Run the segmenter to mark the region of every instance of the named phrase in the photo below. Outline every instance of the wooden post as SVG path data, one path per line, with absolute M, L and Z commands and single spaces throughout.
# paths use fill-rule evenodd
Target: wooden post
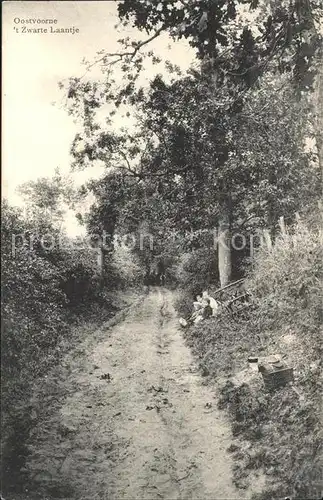
M 255 251 L 254 242 L 255 240 L 255 236 L 258 236 L 259 240 L 259 245 L 260 247 L 264 246 L 265 243 L 263 233 L 261 230 L 259 230 L 256 235 L 251 234 L 250 237 L 250 259 L 253 266 L 253 264 Z
M 273 250 L 272 249 L 272 241 L 271 236 L 269 230 L 263 229 L 264 240 L 269 251 Z
M 287 233 L 284 219 L 284 216 L 281 216 L 279 219 L 279 225 L 281 232 L 281 233 L 284 237 Z
M 101 278 L 105 277 L 104 276 L 104 269 L 105 265 L 104 258 L 104 251 L 101 245 L 97 247 L 97 259 L 98 273 Z

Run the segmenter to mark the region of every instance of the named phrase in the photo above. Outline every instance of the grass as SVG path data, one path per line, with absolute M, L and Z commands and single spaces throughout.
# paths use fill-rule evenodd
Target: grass
M 232 427 L 234 442 L 229 449 L 235 460 L 234 479 L 238 487 L 246 488 L 254 472 L 261 472 L 266 478 L 264 491 L 254 498 L 258 500 L 270 500 L 288 497 L 295 499 L 320 498 L 323 487 L 321 476 L 322 440 L 323 436 L 320 413 L 322 385 L 321 355 L 322 351 L 321 332 L 321 312 L 322 252 L 319 231 L 307 229 L 301 222 L 289 233 L 278 237 L 271 252 L 264 250 L 259 251 L 253 271 L 247 278 L 247 288 L 253 292 L 253 306 L 243 315 L 234 317 L 224 313 L 220 318 L 207 320 L 185 331 L 185 337 L 199 363 L 202 374 L 211 382 L 216 381 L 219 387 L 219 407 L 227 411 Z M 295 383 L 267 393 L 260 374 L 251 372 L 248 368 L 248 355 L 263 356 L 276 353 L 283 355 L 294 370 Z

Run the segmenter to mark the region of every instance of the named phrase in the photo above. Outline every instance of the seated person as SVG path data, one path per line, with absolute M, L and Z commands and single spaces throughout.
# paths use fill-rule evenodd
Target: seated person
M 211 317 L 213 314 L 213 310 L 210 304 L 210 300 L 208 297 L 206 300 L 206 304 L 203 309 L 203 319 L 207 319 Z
M 202 295 L 203 296 L 203 300 L 209 300 L 209 304 L 212 309 L 212 314 L 213 316 L 217 316 L 219 314 L 220 310 L 220 305 L 214 298 L 210 297 L 207 291 L 204 291 Z
M 213 312 L 213 311 L 210 305 L 210 300 L 209 298 L 205 298 L 200 302 L 195 302 L 194 305 L 195 309 L 196 309 L 191 318 L 193 319 L 194 324 L 199 323 L 199 322 L 212 316 Z
M 195 297 L 196 299 L 193 303 L 193 311 L 191 315 L 187 320 L 188 324 L 197 323 L 202 319 L 203 319 L 203 313 L 202 315 L 203 307 L 202 295 L 198 295 Z
M 203 303 L 199 301 L 197 301 L 193 303 L 194 310 L 189 320 L 190 321 L 196 323 L 198 323 L 202 318 L 203 320 Z
M 193 306 L 194 309 L 191 315 L 187 321 L 180 317 L 180 322 L 181 326 L 185 327 L 190 325 L 199 323 L 199 322 L 212 316 L 213 314 L 213 310 L 210 304 L 211 300 L 210 298 L 204 298 L 200 295 L 196 295 L 196 301 L 194 301 Z
M 203 305 L 203 300 L 201 295 L 196 295 L 196 299 L 193 303 L 193 306 L 194 310 L 197 310 L 201 308 L 201 305 Z
M 180 318 L 180 322 L 181 326 L 185 327 L 194 324 L 192 323 L 197 323 L 203 319 L 203 309 L 204 303 L 203 305 L 202 295 L 198 294 L 195 296 L 195 300 L 193 303 L 193 311 L 190 317 L 186 320 L 184 318 Z

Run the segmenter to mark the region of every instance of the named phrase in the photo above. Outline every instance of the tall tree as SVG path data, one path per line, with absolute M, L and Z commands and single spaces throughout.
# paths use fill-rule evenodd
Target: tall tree
M 159 207 L 164 217 L 159 217 L 174 228 L 195 230 L 217 224 L 220 243 L 219 248 L 219 272 L 222 285 L 226 284 L 231 278 L 231 232 L 238 206 L 246 208 L 247 193 L 251 186 L 270 187 L 267 199 L 267 224 L 273 225 L 277 210 L 273 208 L 278 191 L 276 179 L 281 179 L 284 168 L 289 185 L 293 185 L 286 157 L 269 165 L 265 154 L 260 162 L 255 150 L 249 157 L 254 163 L 248 164 L 237 153 L 237 144 L 242 145 L 238 130 L 258 121 L 257 116 L 246 118 L 247 108 L 254 88 L 255 95 L 265 75 L 286 72 L 291 74 L 298 87 L 309 88 L 313 81 L 313 62 L 322 39 L 315 26 L 322 7 L 315 1 L 248 2 L 201 0 L 158 2 L 124 0 L 119 3 L 119 15 L 125 24 L 132 22 L 138 29 L 149 33 L 146 40 L 134 42 L 123 51 L 115 54 L 103 53 L 99 60 L 108 69 L 119 61 L 127 76 L 127 84 L 117 91 L 113 91 L 113 82 L 110 75 L 101 87 L 95 82 L 74 79 L 70 81 L 69 94 L 72 110 L 77 110 L 83 118 L 84 130 L 74 143 L 73 150 L 77 165 L 85 165 L 100 160 L 136 179 L 141 188 L 146 208 L 148 198 L 152 207 Z M 158 75 L 152 82 L 147 97 L 142 89 L 138 90 L 136 83 L 142 64 L 141 49 L 165 30 L 175 39 L 187 38 L 201 60 L 199 69 L 168 85 Z M 141 124 L 140 133 L 119 135 L 101 130 L 95 122 L 96 109 L 107 101 L 117 106 L 130 103 L 136 107 L 137 123 Z M 268 130 L 274 123 L 266 124 L 266 117 L 261 115 L 261 143 L 272 159 L 273 144 L 268 145 Z M 291 135 L 286 143 L 294 148 L 296 130 L 289 121 Z M 249 15 L 240 7 L 247 6 L 254 10 L 251 30 Z M 142 208 L 140 212 L 152 218 L 154 210 Z M 160 200 L 167 201 L 167 210 L 161 208 Z M 292 162 L 295 156 L 291 154 L 288 161 Z

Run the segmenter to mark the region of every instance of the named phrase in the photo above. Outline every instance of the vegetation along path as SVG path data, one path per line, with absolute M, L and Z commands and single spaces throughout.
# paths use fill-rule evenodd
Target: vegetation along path
M 48 412 L 47 421 L 40 424 L 32 437 L 33 448 L 26 465 L 39 487 L 32 486 L 43 498 L 98 499 L 234 499 L 250 498 L 251 492 L 234 488 L 231 478 L 231 459 L 226 451 L 231 439 L 229 428 L 224 415 L 216 409 L 215 393 L 205 386 L 193 363 L 189 349 L 185 346 L 172 303 L 172 293 L 163 289 L 153 289 L 140 304 L 130 309 L 125 319 L 105 333 L 96 344 L 83 352 L 84 363 L 77 361 L 78 356 L 69 355 L 72 361 L 69 376 L 62 382 L 68 395 L 57 410 Z

